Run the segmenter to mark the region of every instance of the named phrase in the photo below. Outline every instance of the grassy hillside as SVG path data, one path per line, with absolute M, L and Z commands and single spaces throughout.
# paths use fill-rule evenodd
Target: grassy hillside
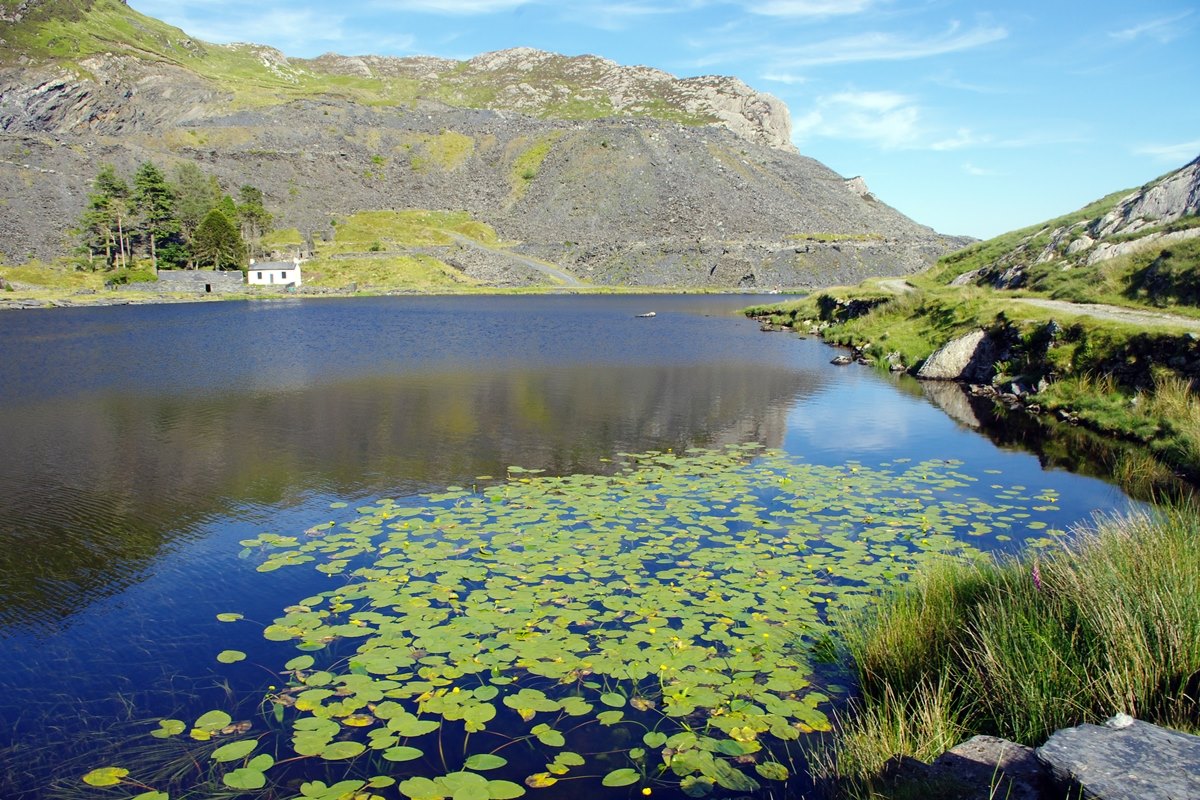
M 899 286 L 896 281 L 872 281 L 853 287 L 829 289 L 802 300 L 748 310 L 776 324 L 819 332 L 830 343 L 856 348 L 863 357 L 884 369 L 900 364 L 913 374 L 939 347 L 969 332 L 984 328 L 1003 349 L 989 388 L 1034 413 L 1050 414 L 1120 439 L 1144 443 L 1160 464 L 1144 463 L 1146 476 L 1166 467 L 1200 477 L 1200 325 L 1192 320 L 1200 319 L 1200 237 L 1159 241 L 1148 238 L 1163 232 L 1184 231 L 1200 226 L 1200 216 L 1186 215 L 1167 224 L 1095 242 L 1094 246 L 1145 239 L 1145 247 L 1091 264 L 1060 248 L 1098 227 L 1095 223 L 1131 193 L 1117 192 L 1065 216 L 977 244 L 942 258 L 934 267 Z M 1147 312 L 1170 311 L 1174 319 L 1146 315 L 1124 319 L 1087 309 L 1089 303 L 1110 304 Z M 997 289 L 987 284 L 1012 269 L 1021 273 L 1020 289 Z M 1037 303 L 1047 300 L 1067 301 L 1080 305 L 1048 307 Z M 977 283 L 956 279 L 975 275 Z
M 282 104 L 297 99 L 329 97 L 375 106 L 405 106 L 425 98 L 461 108 L 508 108 L 501 91 L 520 83 L 545 94 L 538 112 L 543 116 L 562 119 L 592 119 L 615 115 L 656 117 L 686 124 L 704 124 L 716 121 L 714 117 L 688 112 L 668 97 L 650 94 L 637 106 L 617 111 L 597 83 L 599 59 L 547 58 L 532 70 L 474 69 L 469 62 L 450 62 L 434 77 L 428 77 L 428 68 L 405 74 L 368 76 L 337 74 L 334 59 L 288 59 L 274 49 L 256 45 L 214 45 L 195 40 L 179 29 L 146 16 L 115 0 L 51 0 L 34 5 L 19 23 L 0 22 L 0 35 L 7 43 L 0 55 L 0 65 L 24 64 L 22 58 L 58 64 L 86 76 L 88 57 L 109 53 L 173 65 L 205 78 L 234 96 L 236 106 L 247 107 Z M 1 0 L 6 13 L 18 7 L 18 0 Z
M 1012 231 L 975 244 L 942 258 L 935 269 L 927 274 L 928 281 L 935 284 L 948 283 L 960 274 L 988 267 L 1006 259 L 1017 259 L 1016 263 L 1028 263 L 1046 245 L 1050 243 L 1050 237 L 1054 230 L 1091 221 L 1111 211 L 1119 201 L 1134 190 L 1130 189 L 1115 192 L 1089 204 L 1079 210 L 1048 221 Z

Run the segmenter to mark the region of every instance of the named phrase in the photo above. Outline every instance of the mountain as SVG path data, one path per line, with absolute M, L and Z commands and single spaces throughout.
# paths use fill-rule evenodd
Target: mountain
M 494 229 L 513 252 L 556 264 L 592 283 L 703 286 L 812 286 L 915 271 L 968 241 L 937 234 L 879 201 L 860 178 L 846 179 L 791 146 L 789 112 L 782 102 L 730 77 L 675 78 L 654 68 L 621 66 L 596 56 L 569 57 L 519 47 L 466 60 L 331 55 L 296 60 L 266 46 L 207 44 L 114 0 L 0 0 L 0 186 L 8 203 L 0 223 L 0 251 L 11 261 L 53 258 L 67 251 L 98 165 L 110 163 L 126 176 L 147 159 L 165 168 L 192 160 L 230 191 L 249 181 L 262 189 L 279 225 L 312 242 L 334 239 L 338 221 L 359 211 L 410 209 L 460 210 Z M 492 282 L 530 282 L 515 258 Z M 471 275 L 477 258 L 450 264 Z
M 1080 302 L 1099 299 L 1104 292 L 1163 305 L 1179 302 L 1200 306 L 1200 156 L 1189 163 L 1138 188 L 1117 192 L 1094 202 L 1074 213 L 979 243 L 943 259 L 938 271 L 943 279 L 958 285 L 976 284 L 999 289 L 1025 288 Z

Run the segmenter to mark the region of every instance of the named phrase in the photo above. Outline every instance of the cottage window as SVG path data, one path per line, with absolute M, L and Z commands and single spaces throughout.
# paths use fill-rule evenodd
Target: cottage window
M 263 278 L 263 274 L 261 271 L 257 273 L 257 278 L 261 280 Z

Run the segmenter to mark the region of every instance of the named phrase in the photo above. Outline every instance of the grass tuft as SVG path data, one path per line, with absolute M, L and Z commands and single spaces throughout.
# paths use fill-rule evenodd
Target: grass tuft
M 886 599 L 873 614 L 848 621 L 846 641 L 862 684 L 862 702 L 856 714 L 843 725 L 825 768 L 850 796 L 871 797 L 888 760 L 898 755 L 927 760 L 972 734 L 991 734 L 1035 746 L 1057 729 L 1086 722 L 1099 722 L 1118 712 L 1185 731 L 1200 732 L 1200 560 L 1194 556 L 1200 538 L 1200 509 L 1181 506 L 1143 515 L 1104 519 L 1059 548 L 1004 561 L 937 565 Z

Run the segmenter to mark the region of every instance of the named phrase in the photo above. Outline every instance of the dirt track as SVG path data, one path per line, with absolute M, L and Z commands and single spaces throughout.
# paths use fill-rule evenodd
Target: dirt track
M 1086 316 L 1094 318 L 1155 327 L 1170 326 L 1200 332 L 1200 319 L 1186 317 L 1165 313 L 1139 310 L 1116 306 L 1099 304 L 1078 304 L 1065 301 L 1037 298 L 1013 298 L 1012 302 L 1025 304 L 1069 314 Z

